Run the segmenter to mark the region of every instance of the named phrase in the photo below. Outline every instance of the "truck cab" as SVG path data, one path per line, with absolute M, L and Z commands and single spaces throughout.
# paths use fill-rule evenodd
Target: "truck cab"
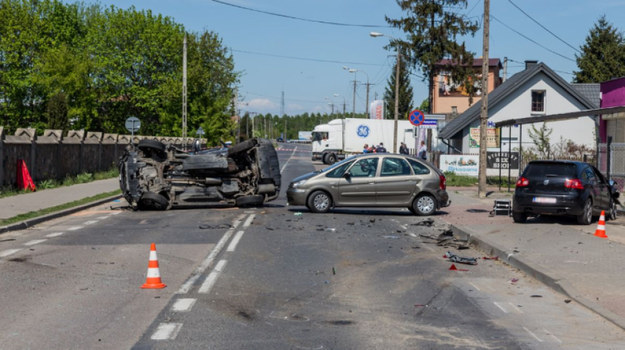
M 331 120 L 328 124 L 320 124 L 315 127 L 312 132 L 312 160 L 315 161 L 320 160 L 325 164 L 332 164 L 341 159 L 345 159 L 345 154 L 343 151 L 343 130 L 342 119 Z

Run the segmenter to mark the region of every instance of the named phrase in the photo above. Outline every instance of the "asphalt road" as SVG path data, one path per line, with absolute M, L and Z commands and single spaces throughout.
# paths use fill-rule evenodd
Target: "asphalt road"
M 324 214 L 313 214 L 304 208 L 287 206 L 283 195 L 263 208 L 245 209 L 234 208 L 218 209 L 196 208 L 154 212 L 135 212 L 124 209 L 124 202 L 110 203 L 31 228 L 1 235 L 0 251 L 13 253 L 0 258 L 0 348 L 97 349 L 427 349 L 453 348 L 470 349 L 550 349 L 573 348 L 613 349 L 625 347 L 623 332 L 595 315 L 512 268 L 496 261 L 480 259 L 477 266 L 455 264 L 461 271 L 449 271 L 451 263 L 441 256 L 448 250 L 463 256 L 482 258 L 477 251 L 439 247 L 421 235 L 436 236 L 447 227 L 436 221 L 431 227 L 405 209 L 343 209 Z M 283 178 L 283 192 L 291 178 L 314 169 L 307 145 L 286 145 L 279 152 Z M 156 242 L 161 277 L 167 288 L 148 290 L 139 288 L 145 282 L 149 245 Z

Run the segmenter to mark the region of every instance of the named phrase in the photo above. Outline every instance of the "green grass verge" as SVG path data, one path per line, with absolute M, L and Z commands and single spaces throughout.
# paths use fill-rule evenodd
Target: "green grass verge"
M 17 216 L 5 219 L 0 219 L 0 226 L 4 226 L 34 218 L 42 216 L 78 206 L 117 195 L 121 195 L 121 190 L 114 191 L 100 194 L 71 202 L 56 206 L 40 210 L 18 215 Z
M 450 172 L 445 172 L 446 182 L 447 186 L 470 187 L 478 185 L 478 178 L 473 176 L 460 175 Z M 487 184 L 495 186 L 499 185 L 499 177 L 487 177 Z M 501 180 L 501 187 L 508 187 L 508 177 L 502 175 Z M 515 188 L 516 177 L 512 177 L 510 182 L 511 188 Z

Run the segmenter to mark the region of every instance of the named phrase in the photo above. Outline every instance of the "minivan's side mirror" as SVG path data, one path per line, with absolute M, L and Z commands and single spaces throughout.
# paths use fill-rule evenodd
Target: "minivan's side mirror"
M 346 180 L 350 180 L 351 179 L 351 175 L 349 171 L 348 171 L 344 173 L 343 176 Z

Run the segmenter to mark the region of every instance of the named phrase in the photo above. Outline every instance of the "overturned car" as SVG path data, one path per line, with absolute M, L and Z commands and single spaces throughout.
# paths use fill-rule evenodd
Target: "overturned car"
M 175 206 L 200 205 L 257 206 L 275 199 L 279 194 L 281 179 L 277 154 L 270 140 L 253 138 L 226 148 L 190 153 L 185 152 L 172 145 L 168 145 L 156 140 L 142 140 L 136 145 L 129 145 L 120 159 L 119 166 L 121 191 L 123 196 L 133 208 L 144 210 L 164 210 Z

